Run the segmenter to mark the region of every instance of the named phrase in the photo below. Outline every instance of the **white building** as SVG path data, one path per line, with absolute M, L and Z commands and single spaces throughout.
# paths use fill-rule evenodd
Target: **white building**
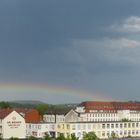
M 22 139 L 26 138 L 26 124 L 24 119 L 20 114 L 15 111 L 11 111 L 13 112 L 6 110 L 0 110 L 0 131 L 1 137 L 5 139 L 10 139 L 8 138 L 14 137 Z
M 43 115 L 43 121 L 46 122 L 54 123 L 57 122 L 65 122 L 65 114 L 47 114 Z
M 130 120 L 133 121 L 140 121 L 140 111 L 130 110 L 116 110 L 118 111 L 110 112 L 99 111 L 95 112 L 76 112 L 79 113 L 79 118 L 80 116 L 81 120 L 89 122 L 98 122 L 113 121 L 120 121 L 124 119 Z
M 75 134 L 76 137 L 79 137 L 79 139 L 82 139 L 84 134 L 90 132 L 95 132 L 98 138 L 103 139 L 110 138 L 113 132 L 118 138 L 131 136 L 134 137 L 140 137 L 140 122 L 66 122 L 68 123 L 64 122 L 62 123 L 49 123 L 27 124 L 27 136 L 32 136 L 40 138 L 44 137 L 45 134 L 48 134 L 54 137 L 58 137 L 61 133 L 62 134 L 66 137 L 72 135 L 70 134 Z
M 90 101 L 92 102 L 84 102 L 79 105 L 75 110 L 70 110 L 69 112 L 62 114 L 48 114 L 44 115 L 44 121 L 53 123 L 55 124 L 54 131 L 55 137 L 59 136 L 61 134 L 65 134 L 63 135 L 68 136 L 74 133 L 75 135 L 81 139 L 82 139 L 84 133 L 92 132 L 94 131 L 99 138 L 104 139 L 110 137 L 114 132 L 117 137 L 126 137 L 131 135 L 133 137 L 140 137 L 140 103 L 130 102 L 94 102 Z M 50 128 L 46 131 L 50 132 Z
M 96 122 L 115 121 L 120 121 L 124 119 L 130 120 L 133 121 L 140 121 L 140 103 L 126 102 L 82 102 L 80 106 L 76 107 L 76 109 L 72 111 L 70 111 L 66 113 L 60 112 L 48 114 L 46 114 L 43 116 L 43 120 L 46 122 L 70 122 L 68 121 L 75 122 L 83 121 L 86 122 Z M 73 120 L 72 118 L 73 116 Z
M 83 121 L 84 121 L 93 122 L 91 121 L 97 122 L 114 121 L 120 121 L 124 119 L 125 119 L 133 121 L 140 121 L 140 103 L 130 102 L 95 102 L 89 101 L 91 102 L 84 102 L 74 110 L 78 113 L 79 113 L 79 117 L 81 117 Z
M 121 138 L 122 137 L 126 137 L 130 136 L 135 137 L 140 137 L 140 122 L 76 122 L 67 123 L 59 123 L 57 126 L 57 136 L 61 135 L 59 134 L 64 134 L 66 137 L 72 134 L 75 134 L 76 137 L 79 137 L 79 139 L 82 139 L 85 132 L 86 133 L 91 132 L 95 132 L 98 138 L 103 139 L 111 137 L 112 133 L 114 133 L 117 137 Z
M 26 136 L 28 137 L 33 136 L 38 138 L 42 138 L 46 135 L 44 134 L 49 134 L 50 136 L 55 137 L 56 133 L 56 124 L 54 123 L 26 123 Z

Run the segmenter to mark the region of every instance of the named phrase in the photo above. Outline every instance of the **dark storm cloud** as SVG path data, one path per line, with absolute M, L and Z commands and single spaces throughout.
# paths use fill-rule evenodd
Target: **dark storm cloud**
M 139 8 L 140 0 L 125 0 L 123 1 L 119 0 L 115 1 L 111 0 L 105 1 L 101 1 L 97 0 L 93 1 L 67 1 L 63 0 L 55 1 L 45 1 L 29 0 L 31 1 L 16 0 L 10 1 L 6 0 L 0 2 L 0 70 L 1 82 L 44 82 L 61 85 L 68 85 L 79 88 L 94 91 L 94 89 L 101 90 L 109 93 L 103 93 L 117 98 L 116 93 L 120 92 L 119 96 L 122 91 L 126 91 L 129 96 L 136 88 L 136 97 L 139 90 L 138 85 L 133 81 L 128 81 L 129 77 L 134 77 L 138 80 L 137 76 L 139 68 L 139 54 L 140 48 L 139 33 L 137 33 L 137 37 L 134 33 L 127 32 L 127 33 L 122 30 L 123 24 L 128 19 L 139 21 L 140 12 Z M 131 25 L 131 29 L 136 29 L 131 23 L 126 25 Z M 120 81 L 125 84 L 124 89 Z M 134 87 L 130 91 L 130 84 Z M 128 89 L 125 88 L 128 83 Z M 114 27 L 117 29 L 111 28 L 109 27 Z M 127 100 L 127 97 L 123 98 Z

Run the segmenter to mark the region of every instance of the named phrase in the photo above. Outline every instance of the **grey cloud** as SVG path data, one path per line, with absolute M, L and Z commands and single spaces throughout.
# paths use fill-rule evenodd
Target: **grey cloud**
M 127 18 L 117 24 L 114 24 L 110 26 L 110 30 L 111 29 L 115 31 L 123 32 L 130 33 L 139 33 L 140 31 L 140 17 L 138 16 L 131 16 Z

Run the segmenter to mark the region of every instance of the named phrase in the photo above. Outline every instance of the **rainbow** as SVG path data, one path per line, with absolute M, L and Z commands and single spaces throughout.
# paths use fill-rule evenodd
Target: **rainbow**
M 88 99 L 89 100 L 110 100 L 110 98 L 102 95 L 102 94 L 95 92 L 96 93 L 86 91 L 73 88 L 64 86 L 60 86 L 44 84 L 28 83 L 0 83 L 0 95 L 5 94 L 5 93 L 11 95 L 9 94 L 16 93 L 21 94 L 28 93 L 28 94 L 32 93 L 32 95 L 35 94 L 45 95 L 46 93 L 46 95 L 50 94 L 59 95 L 64 96 L 62 95 L 69 96 L 70 96 L 82 98 L 86 100 Z

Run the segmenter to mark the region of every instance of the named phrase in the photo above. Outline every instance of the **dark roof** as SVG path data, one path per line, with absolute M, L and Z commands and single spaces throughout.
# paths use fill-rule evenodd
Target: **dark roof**
M 45 112 L 45 114 L 47 114 L 54 115 L 52 114 L 60 115 L 64 115 L 68 113 L 71 109 L 67 108 L 63 109 L 50 109 Z

